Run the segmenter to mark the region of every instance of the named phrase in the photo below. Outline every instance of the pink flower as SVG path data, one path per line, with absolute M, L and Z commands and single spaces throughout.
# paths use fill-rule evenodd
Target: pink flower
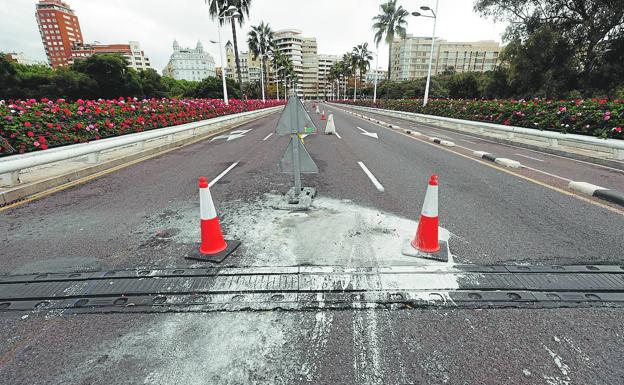
M 32 144 L 36 147 L 39 147 L 40 145 L 41 144 L 37 141 L 36 141 Z
M 616 133 L 620 133 L 622 132 L 622 128 L 620 127 L 616 127 L 612 129 L 614 130 L 612 131 L 618 132 Z

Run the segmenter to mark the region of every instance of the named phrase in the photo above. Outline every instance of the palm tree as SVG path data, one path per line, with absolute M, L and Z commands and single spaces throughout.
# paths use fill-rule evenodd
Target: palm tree
M 340 98 L 340 77 L 342 73 L 342 69 L 340 64 L 341 63 L 337 62 L 332 64 L 329 71 L 329 78 L 332 82 L 334 81 L 338 81 L 338 87 L 336 87 L 337 91 L 335 100 Z M 332 83 L 332 90 L 334 85 Z
M 375 32 L 374 40 L 377 46 L 378 46 L 385 34 L 385 41 L 389 46 L 388 75 L 388 81 L 390 81 L 392 64 L 392 45 L 395 35 L 400 36 L 403 40 L 406 36 L 407 18 L 410 13 L 401 6 L 397 6 L 397 0 L 389 0 L 385 3 L 380 5 L 381 13 L 373 18 L 374 23 L 373 28 Z M 389 87 L 386 87 L 386 99 L 388 99 L 389 93 Z
M 364 43 L 354 47 L 352 52 L 354 67 L 354 74 L 357 69 L 359 73 L 360 82 L 363 83 L 363 77 L 366 73 L 370 67 L 370 61 L 373 59 L 372 52 L 368 50 L 368 43 Z M 356 99 L 357 89 L 357 76 L 355 80 L 354 100 Z
M 343 99 L 348 99 L 346 94 L 348 81 L 349 77 L 353 72 L 353 62 L 354 62 L 352 53 L 348 52 L 349 53 L 344 54 L 340 63 L 341 68 L 344 79 L 344 86 Z
M 247 43 L 251 52 L 253 53 L 254 57 L 260 57 L 262 67 L 263 77 L 262 81 L 264 85 L 264 79 L 267 79 L 267 70 L 266 59 L 268 55 L 273 49 L 273 32 L 268 24 L 261 22 L 258 26 L 252 26 L 251 30 L 248 34 L 248 38 Z
M 290 58 L 279 50 L 272 47 L 273 57 L 272 56 L 273 66 L 275 68 L 277 79 L 283 79 L 284 88 L 286 86 L 286 78 L 289 73 L 293 73 L 294 69 L 293 64 Z M 284 95 L 286 99 L 287 97 L 286 92 Z
M 209 3 L 209 13 L 212 19 L 218 19 L 219 24 L 223 25 L 227 19 L 220 17 L 222 12 L 230 7 L 235 7 L 239 14 L 239 16 L 230 18 L 232 33 L 234 48 L 236 68 L 239 86 L 242 91 L 242 79 L 238 49 L 236 29 L 236 23 L 235 19 L 238 19 L 239 26 L 242 27 L 245 16 L 249 18 L 249 11 L 252 0 L 207 0 Z

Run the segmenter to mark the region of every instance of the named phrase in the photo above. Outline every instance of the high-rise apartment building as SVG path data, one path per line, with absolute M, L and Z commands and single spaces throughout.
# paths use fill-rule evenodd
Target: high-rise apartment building
M 432 75 L 437 75 L 452 68 L 456 72 L 483 72 L 492 70 L 496 67 L 501 48 L 498 42 L 489 40 L 472 42 L 451 42 L 441 39 L 435 39 L 432 66 Z M 411 80 L 427 76 L 431 46 L 431 37 L 415 37 L 409 34 L 405 39 L 395 38 L 392 44 L 393 55 L 391 59 L 392 67 L 391 80 Z
M 294 29 L 283 30 L 275 31 L 274 34 L 273 41 L 277 49 L 291 60 L 294 71 L 298 78 L 298 85 L 297 87 L 299 96 L 303 96 L 302 90 L 303 72 L 303 43 L 304 39 L 302 36 L 302 31 Z
M 36 5 L 36 16 L 37 22 L 44 47 L 49 63 L 53 68 L 70 64 L 71 51 L 74 43 L 83 43 L 83 38 L 78 18 L 68 4 L 60 0 L 41 0 Z
M 208 77 L 212 77 L 216 76 L 215 63 L 213 58 L 209 53 L 204 51 L 202 43 L 199 41 L 194 49 L 181 47 L 175 39 L 173 45 L 173 52 L 167 65 L 163 71 L 163 76 L 171 77 L 178 80 L 200 81 Z
M 319 93 L 320 86 L 319 81 L 319 60 L 317 50 L 317 43 L 315 38 L 311 37 L 302 37 L 302 68 L 301 91 L 304 97 L 309 96 L 316 97 Z
M 150 68 L 150 63 L 140 46 L 139 42 L 131 41 L 127 44 L 113 44 L 85 43 L 78 18 L 67 2 L 60 0 L 40 0 L 36 5 L 36 17 L 45 51 L 49 62 L 52 67 L 66 66 L 78 59 L 90 56 L 94 54 L 111 53 L 120 54 L 127 59 L 129 67 L 138 70 Z

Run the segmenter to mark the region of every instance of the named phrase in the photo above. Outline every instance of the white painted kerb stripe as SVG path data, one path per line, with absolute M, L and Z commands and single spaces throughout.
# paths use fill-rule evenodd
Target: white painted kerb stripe
M 215 207 L 213 203 L 209 188 L 200 188 L 200 216 L 202 220 L 207 220 L 215 218 L 217 216 Z
M 209 182 L 209 187 L 211 187 L 216 183 L 224 176 L 236 166 L 238 165 L 239 161 L 237 161 L 231 165 L 221 173 L 215 178 Z
M 358 164 L 376 187 L 378 191 L 383 192 L 385 191 L 384 187 L 381 184 L 366 166 L 360 161 L 358 161 Z
M 422 215 L 428 217 L 438 217 L 438 186 L 434 186 L 428 185 L 428 189 L 427 189 L 423 206 L 421 212 Z

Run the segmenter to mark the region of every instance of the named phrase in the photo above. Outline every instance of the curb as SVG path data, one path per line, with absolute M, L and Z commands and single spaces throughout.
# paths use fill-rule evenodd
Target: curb
M 429 137 L 429 140 L 437 144 L 438 144 L 449 147 L 454 147 L 455 145 L 455 143 L 450 141 L 442 140 L 438 138 L 434 137 Z
M 521 163 L 517 161 L 507 158 L 497 157 L 493 154 L 482 151 L 474 151 L 473 154 L 478 157 L 510 168 L 518 168 L 522 167 Z
M 588 195 L 617 204 L 617 205 L 624 206 L 624 194 L 614 190 L 612 190 L 585 182 L 572 181 L 567 185 L 571 189 L 582 193 Z
M 103 172 L 107 170 L 122 166 L 127 163 L 140 162 L 144 157 L 148 159 L 154 156 L 201 141 L 234 128 L 267 116 L 274 112 L 268 112 L 265 114 L 251 117 L 247 120 L 234 122 L 221 128 L 199 135 L 180 139 L 174 142 L 164 144 L 159 146 L 93 165 L 89 165 L 63 174 L 57 175 L 30 183 L 10 188 L 0 193 L 0 208 L 39 193 L 70 183 L 75 182 L 83 178 Z

